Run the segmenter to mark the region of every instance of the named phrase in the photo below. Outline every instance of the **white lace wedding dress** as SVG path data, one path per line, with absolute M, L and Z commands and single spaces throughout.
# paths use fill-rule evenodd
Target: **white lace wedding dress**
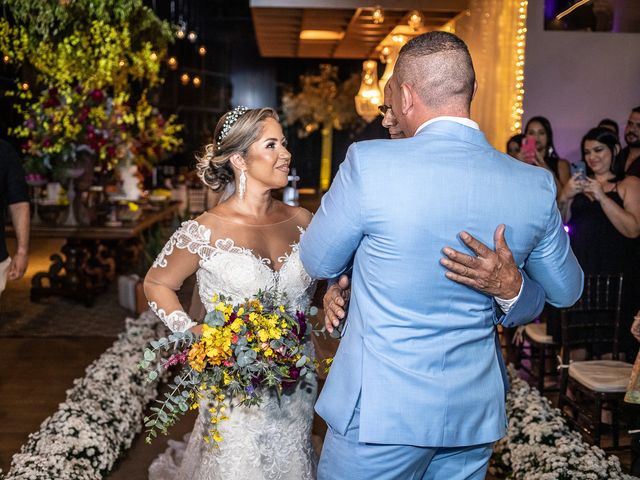
M 286 294 L 292 309 L 305 310 L 309 305 L 316 285 L 304 270 L 296 246 L 301 232 L 299 214 L 284 222 L 266 226 L 248 226 L 226 221 L 212 214 L 204 214 L 198 219 L 185 222 L 173 235 L 155 262 L 145 287 L 152 308 L 172 331 L 183 331 L 195 324 L 182 309 L 175 294 L 186 277 L 196 272 L 200 298 L 207 311 L 213 310 L 212 297 L 217 292 L 238 303 L 253 296 L 261 289 L 275 289 Z M 303 480 L 315 478 L 317 461 L 311 443 L 311 433 L 316 387 L 315 382 L 298 385 L 293 393 L 282 395 L 280 402 L 274 394 L 265 394 L 261 405 L 252 407 L 236 406 L 229 411 L 229 418 L 218 426 L 223 439 L 217 450 L 205 443 L 202 438 L 209 424 L 207 408 L 201 408 L 192 433 L 186 442 L 169 441 L 170 447 L 153 462 L 149 469 L 149 478 L 153 480 L 221 480 L 236 479 Z M 264 244 L 267 237 L 276 255 L 246 246 Z M 307 344 L 307 353 L 313 356 L 312 345 Z

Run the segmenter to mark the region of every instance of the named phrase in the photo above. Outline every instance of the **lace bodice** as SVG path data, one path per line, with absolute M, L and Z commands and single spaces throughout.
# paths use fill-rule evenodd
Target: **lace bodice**
M 195 220 L 190 220 L 183 223 L 172 236 L 156 259 L 145 281 L 145 291 L 151 308 L 172 331 L 183 331 L 197 324 L 187 314 L 179 303 L 175 292 L 186 278 L 196 272 L 199 296 L 207 312 L 213 310 L 212 297 L 217 293 L 231 299 L 236 304 L 255 295 L 259 290 L 274 289 L 286 295 L 291 309 L 305 310 L 310 303 L 316 284 L 306 273 L 301 262 L 298 249 L 298 241 L 305 229 L 295 224 L 298 238 L 288 246 L 289 251 L 284 251 L 274 259 L 261 257 L 253 249 L 238 245 L 232 237 L 214 238 L 213 229 Z M 291 227 L 284 224 L 278 227 L 277 234 L 289 230 L 283 238 L 291 238 Z M 252 232 L 252 237 L 264 238 L 264 231 L 259 236 Z

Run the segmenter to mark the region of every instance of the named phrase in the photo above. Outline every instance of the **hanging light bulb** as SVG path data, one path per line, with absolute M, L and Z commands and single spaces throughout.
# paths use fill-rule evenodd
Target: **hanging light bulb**
M 118 64 L 120 68 L 124 68 L 126 65 L 126 61 L 123 59 L 121 59 L 118 63 Z
M 158 58 L 158 56 L 156 52 L 151 52 L 150 56 L 149 57 L 152 61 L 156 61 Z
M 372 18 L 374 24 L 380 24 L 384 23 L 384 19 L 385 19 L 384 15 L 384 11 L 380 6 L 376 6 L 373 11 Z
M 187 73 L 183 73 L 180 78 L 181 83 L 186 86 L 189 83 L 190 79 L 189 75 Z
M 170 69 L 172 70 L 176 70 L 178 66 L 178 63 L 176 58 L 172 56 L 167 61 L 167 63 Z
M 378 84 L 380 91 L 383 92 L 386 84 L 392 76 L 397 59 L 399 54 L 400 46 L 393 45 L 395 46 L 389 47 L 390 51 L 389 55 L 387 56 L 385 69 L 382 76 L 379 81 Z
M 415 31 L 419 30 L 422 26 L 423 22 L 422 14 L 415 10 L 411 12 L 409 17 L 408 22 L 409 27 L 413 29 Z
M 382 94 L 378 87 L 377 66 L 377 62 L 373 60 L 368 60 L 363 62 L 362 80 L 360 88 L 355 98 L 356 112 L 368 122 L 370 122 L 378 116 L 378 107 L 382 102 Z
M 187 36 L 188 40 L 192 43 L 196 43 L 195 42 L 197 39 L 197 35 L 195 31 L 190 31 Z
M 184 39 L 186 35 L 187 26 L 185 21 L 184 21 L 181 16 L 177 24 L 176 35 L 177 39 Z
M 380 54 L 380 60 L 383 64 L 387 64 L 388 58 L 391 53 L 391 49 L 389 46 L 385 46 L 381 49 Z
M 8 64 L 10 60 L 10 57 L 8 55 L 4 55 L 3 58 L 3 62 L 6 64 Z
M 199 88 L 201 84 L 201 80 L 200 77 L 196 76 L 194 76 L 192 82 L 193 80 L 193 83 L 194 87 Z
M 23 82 L 21 85 L 21 88 L 26 91 L 27 90 L 29 89 L 29 84 L 27 82 Z
M 204 46 L 200 46 L 198 50 L 198 54 L 203 57 L 206 55 L 207 51 L 206 47 L 203 45 Z

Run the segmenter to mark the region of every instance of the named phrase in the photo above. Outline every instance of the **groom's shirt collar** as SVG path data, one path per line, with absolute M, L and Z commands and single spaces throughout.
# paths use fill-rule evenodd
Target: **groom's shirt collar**
M 479 125 L 474 121 L 468 118 L 451 116 L 440 116 L 431 119 L 425 122 L 418 127 L 414 135 L 416 135 L 430 124 L 443 120 L 455 122 L 474 129 L 479 131 Z

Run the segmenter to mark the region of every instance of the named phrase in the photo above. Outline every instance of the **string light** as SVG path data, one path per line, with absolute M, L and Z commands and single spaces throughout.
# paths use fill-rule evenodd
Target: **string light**
M 179 39 L 184 39 L 186 34 L 184 30 L 180 29 L 176 31 L 176 37 Z
M 194 31 L 190 31 L 187 36 L 187 38 L 191 43 L 195 43 L 195 42 L 197 39 L 197 35 Z
M 3 58 L 3 62 L 6 64 L 8 64 L 10 60 L 10 57 L 8 55 L 4 55 Z
M 522 124 L 524 91 L 524 72 L 525 58 L 526 24 L 528 0 L 520 0 L 518 11 L 517 28 L 515 42 L 516 54 L 515 77 L 515 81 L 511 111 L 511 117 L 512 121 L 511 128 L 511 134 L 521 132 Z
M 190 79 L 189 75 L 187 73 L 183 73 L 180 78 L 181 83 L 186 86 L 189 83 Z
M 29 84 L 27 82 L 23 82 L 21 85 L 22 90 L 26 90 L 25 91 L 29 89 Z
M 372 19 L 374 24 L 380 24 L 384 23 L 385 18 L 384 14 L 384 10 L 380 7 L 376 6 L 374 10 L 372 15 Z
M 155 53 L 157 52 L 151 52 L 150 57 L 149 57 L 152 61 L 156 61 L 158 58 L 157 54 Z
M 192 82 L 193 80 L 193 83 L 194 87 L 199 88 L 201 84 L 201 80 L 198 76 L 194 76 Z
M 167 61 L 167 63 L 170 69 L 172 70 L 176 70 L 178 66 L 178 63 L 176 58 L 172 56 Z
M 205 56 L 207 52 L 206 47 L 204 46 L 200 46 L 198 50 L 199 55 L 201 56 Z
M 122 68 L 126 66 L 126 61 L 122 59 L 118 62 L 119 67 Z

